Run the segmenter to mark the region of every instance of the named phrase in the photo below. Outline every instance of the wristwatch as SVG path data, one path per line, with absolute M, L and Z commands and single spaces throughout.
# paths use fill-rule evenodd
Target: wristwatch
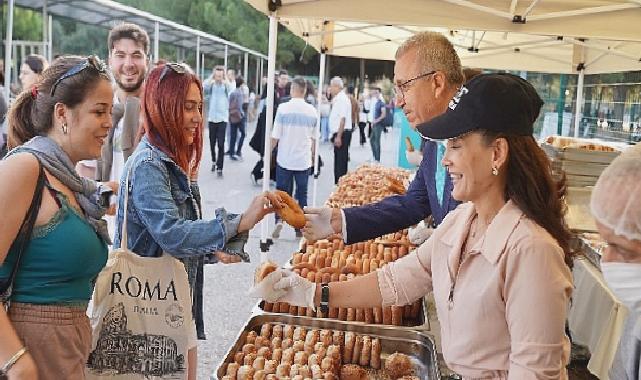
M 330 288 L 328 283 L 322 283 L 321 286 L 321 292 L 320 309 L 322 313 L 327 313 L 329 310 L 329 292 Z

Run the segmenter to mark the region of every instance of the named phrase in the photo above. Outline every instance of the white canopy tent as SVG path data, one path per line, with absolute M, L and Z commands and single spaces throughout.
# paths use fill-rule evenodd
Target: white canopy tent
M 392 3 L 382 0 L 245 0 L 256 9 L 270 16 L 270 48 L 276 49 L 276 23 L 280 22 L 322 53 L 320 73 L 322 79 L 325 54 L 363 58 L 392 60 L 398 46 L 413 33 L 426 30 L 441 32 L 449 38 L 455 46 L 464 66 L 486 69 L 538 71 L 553 73 L 577 73 L 578 77 L 575 135 L 580 121 L 584 75 L 620 71 L 641 70 L 641 0 L 488 0 L 475 2 L 468 0 L 397 0 Z M 269 155 L 265 154 L 265 178 L 269 178 Z M 263 222 L 260 241 L 266 241 L 267 223 Z M 270 135 L 272 118 L 267 117 L 266 136 Z M 271 151 L 270 140 L 265 138 L 265 152 Z M 273 104 L 273 94 L 268 93 L 267 104 Z M 275 72 L 268 70 L 268 78 L 273 78 Z M 313 198 L 316 204 L 314 189 Z

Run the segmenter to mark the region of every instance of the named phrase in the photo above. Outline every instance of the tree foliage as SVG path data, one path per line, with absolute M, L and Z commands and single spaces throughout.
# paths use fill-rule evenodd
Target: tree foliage
M 119 2 L 157 15 L 208 33 L 213 34 L 251 49 L 267 54 L 268 40 L 268 18 L 243 1 L 239 0 L 195 0 L 185 1 L 163 0 L 118 0 Z M 312 47 L 305 48 L 305 42 L 280 25 L 279 30 L 277 60 L 277 66 L 296 70 L 299 65 L 308 63 L 316 53 Z
M 121 3 L 220 37 L 267 55 L 268 39 L 268 18 L 242 0 L 192 0 L 186 1 L 164 0 L 117 0 Z M 83 24 L 66 18 L 54 17 L 53 30 L 54 54 L 97 54 L 105 58 L 107 53 L 106 40 L 108 30 L 92 25 Z M 312 47 L 305 47 L 305 42 L 283 27 L 279 26 L 277 66 L 300 72 L 305 64 L 313 60 L 317 53 Z M 14 27 L 13 36 L 14 40 L 40 41 L 42 37 L 42 16 L 40 12 L 16 7 L 14 15 Z M 172 58 L 173 53 L 170 47 L 161 45 L 161 57 Z M 154 32 L 149 30 L 150 36 Z

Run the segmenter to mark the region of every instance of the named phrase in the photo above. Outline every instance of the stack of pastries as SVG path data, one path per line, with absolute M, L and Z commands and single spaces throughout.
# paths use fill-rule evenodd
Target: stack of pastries
M 363 380 L 371 378 L 379 378 L 383 366 L 381 362 L 381 341 L 375 337 L 342 331 L 310 329 L 284 324 L 263 324 L 260 328 L 260 332 L 251 331 L 246 335 L 243 347 L 234 354 L 233 362 L 227 364 L 224 380 L 261 380 L 280 379 L 303 380 L 309 379 L 336 380 Z M 389 377 L 396 379 L 406 375 L 411 375 L 414 371 L 411 361 L 405 354 L 391 354 L 385 365 L 385 371 Z

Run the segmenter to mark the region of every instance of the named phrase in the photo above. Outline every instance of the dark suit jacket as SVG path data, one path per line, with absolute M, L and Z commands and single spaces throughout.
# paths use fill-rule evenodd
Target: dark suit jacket
M 438 202 L 435 179 L 436 167 L 441 164 L 436 162 L 437 154 L 437 143 L 428 140 L 424 147 L 423 159 L 420 165 L 415 178 L 410 185 L 406 194 L 388 197 L 376 203 L 362 206 L 344 209 L 347 233 L 347 243 L 351 244 L 370 239 L 389 233 L 395 232 L 416 224 L 432 214 L 435 226 L 440 224 L 447 214 L 458 206 L 458 202 L 451 197 L 452 185 L 450 177 L 446 176 L 444 185 L 443 202 L 442 206 Z

